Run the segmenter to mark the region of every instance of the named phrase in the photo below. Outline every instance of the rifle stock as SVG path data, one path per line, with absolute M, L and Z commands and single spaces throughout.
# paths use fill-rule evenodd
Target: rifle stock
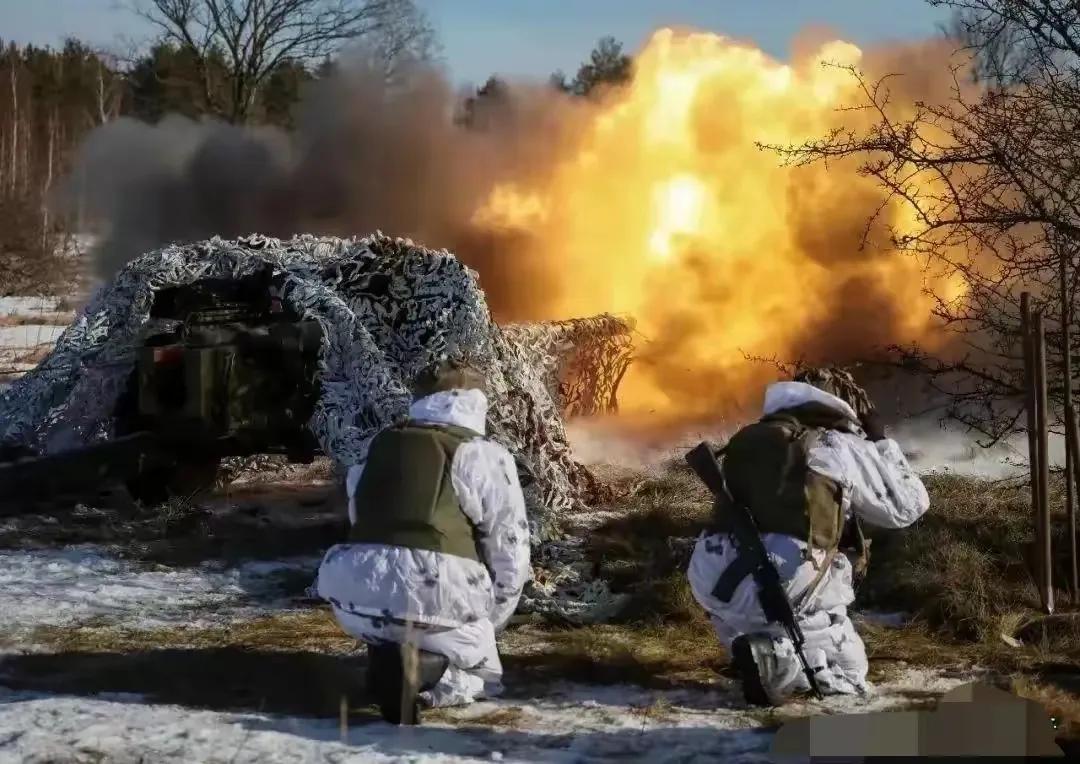
M 748 508 L 732 500 L 723 502 L 724 507 L 730 507 L 734 539 L 741 555 L 748 555 L 752 562 L 752 574 L 758 589 L 758 599 L 767 620 L 779 624 L 784 628 L 792 642 L 797 656 L 814 695 L 820 700 L 823 696 L 815 676 L 807 661 L 803 648 L 805 639 L 777 571 L 768 555 L 753 517 Z M 728 496 L 722 470 L 709 443 L 702 442 L 686 454 L 685 460 L 714 496 L 718 503 Z

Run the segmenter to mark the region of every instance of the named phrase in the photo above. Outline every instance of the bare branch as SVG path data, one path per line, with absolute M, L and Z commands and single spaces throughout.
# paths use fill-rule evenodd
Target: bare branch
M 353 41 L 366 44 L 380 57 L 388 73 L 403 58 L 414 59 L 432 54 L 435 37 L 424 15 L 411 0 L 143 0 L 140 13 L 158 30 L 159 38 L 192 51 L 197 58 L 205 99 L 215 112 L 237 123 L 249 120 L 261 85 L 279 68 L 288 64 L 315 65 Z M 229 104 L 218 104 L 207 59 L 214 55 L 224 56 L 229 74 Z

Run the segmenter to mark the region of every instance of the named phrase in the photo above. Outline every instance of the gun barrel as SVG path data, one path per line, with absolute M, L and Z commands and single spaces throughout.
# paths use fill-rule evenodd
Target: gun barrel
M 162 446 L 152 433 L 140 432 L 95 445 L 57 454 L 18 459 L 0 465 L 0 516 L 20 514 L 31 510 L 32 506 L 20 501 L 26 499 L 42 499 L 72 491 L 84 490 L 110 480 L 124 479 L 136 473 L 143 460 L 161 458 Z

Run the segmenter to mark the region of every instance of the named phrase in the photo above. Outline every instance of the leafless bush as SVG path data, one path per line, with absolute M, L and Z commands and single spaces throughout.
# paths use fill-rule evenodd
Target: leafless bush
M 906 206 L 912 218 L 891 230 L 892 244 L 949 279 L 952 288 L 933 293 L 935 315 L 957 338 L 949 355 L 933 358 L 917 347 L 892 348 L 902 365 L 929 374 L 953 399 L 948 414 L 996 440 L 1021 428 L 1022 358 L 1019 329 L 1020 294 L 1028 290 L 1047 320 L 1050 395 L 1058 414 L 1065 397 L 1065 328 L 1074 328 L 1080 259 L 1080 149 L 1074 129 L 1080 121 L 1080 9 L 1074 3 L 1048 3 L 1031 0 L 929 0 L 957 12 L 955 30 L 962 48 L 953 69 L 951 95 L 941 103 L 922 102 L 903 110 L 891 98 L 892 76 L 872 81 L 856 68 L 849 69 L 863 96 L 850 110 L 872 115 L 869 129 L 841 129 L 800 146 L 775 146 L 791 163 L 802 164 L 857 157 L 861 174 L 875 179 L 887 195 L 887 203 Z M 974 87 L 964 73 L 970 73 L 973 65 L 995 74 Z M 1076 334 L 1073 330 L 1068 350 L 1075 354 Z

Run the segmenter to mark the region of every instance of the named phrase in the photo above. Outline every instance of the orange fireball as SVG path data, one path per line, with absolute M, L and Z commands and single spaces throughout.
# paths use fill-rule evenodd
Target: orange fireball
M 924 270 L 915 259 L 888 250 L 888 230 L 910 227 L 910 213 L 895 204 L 884 208 L 869 233 L 870 247 L 861 247 L 868 219 L 882 206 L 882 192 L 850 164 L 791 168 L 759 144 L 790 145 L 820 138 L 830 130 L 873 117 L 841 108 L 861 101 L 857 83 L 845 66 L 862 66 L 864 53 L 850 43 L 830 42 L 789 65 L 775 61 L 756 49 L 713 34 L 660 30 L 637 56 L 633 82 L 605 98 L 574 147 L 540 185 L 508 184 L 497 186 L 472 220 L 478 227 L 528 230 L 561 280 L 547 317 L 557 319 L 606 312 L 632 315 L 637 323 L 641 356 L 624 382 L 619 400 L 626 414 L 654 413 L 681 419 L 720 413 L 758 400 L 761 383 L 773 370 L 747 361 L 748 355 L 791 360 L 821 352 L 855 356 L 887 342 L 935 341 Z M 936 284 L 954 298 L 961 293 L 959 284 Z

